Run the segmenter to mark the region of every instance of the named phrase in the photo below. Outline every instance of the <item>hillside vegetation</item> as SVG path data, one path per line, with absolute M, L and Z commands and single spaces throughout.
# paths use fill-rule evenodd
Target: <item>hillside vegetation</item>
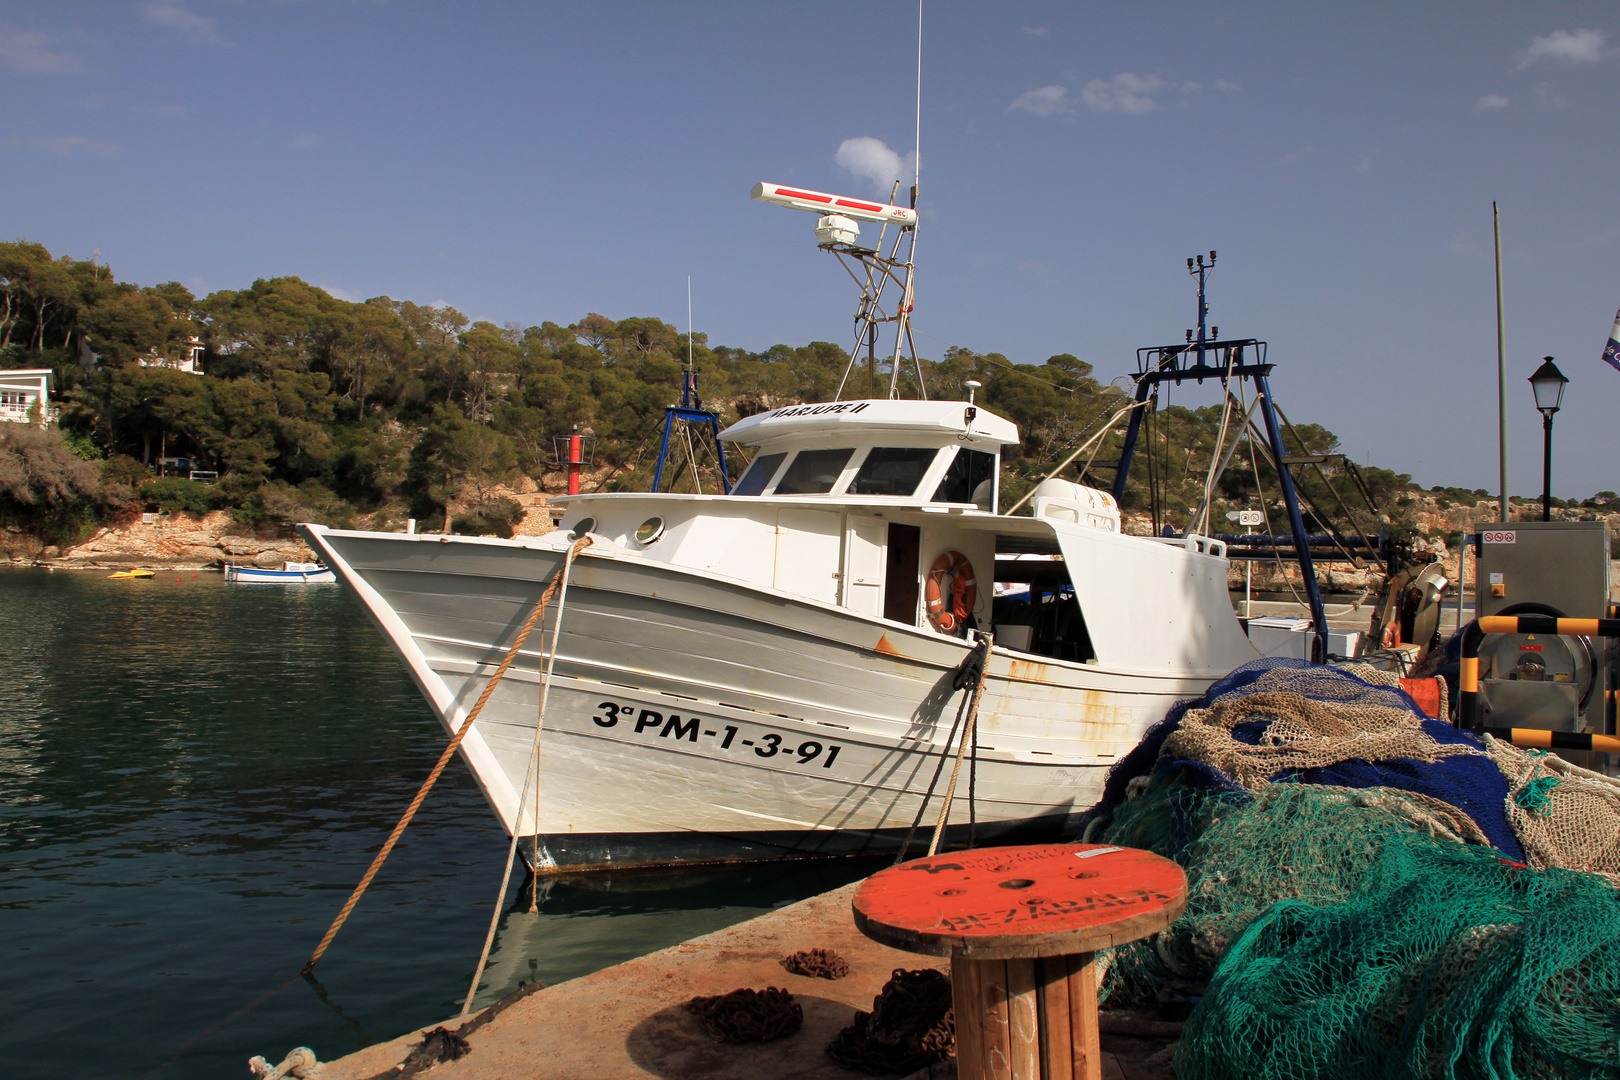
M 100 523 L 144 510 L 227 510 L 244 525 L 316 521 L 356 525 L 416 516 L 427 527 L 477 533 L 508 534 L 520 508 L 501 493 L 522 474 L 552 493 L 563 485 L 554 440 L 577 429 L 589 437 L 591 489 L 644 489 L 651 479 L 666 407 L 679 399 L 688 336 L 658 318 L 585 315 L 572 323 L 522 327 L 471 321 L 456 309 L 382 297 L 347 303 L 295 277 L 265 279 L 198 298 L 176 281 L 145 287 L 117 279 L 107 266 L 51 255 L 40 243 L 0 243 L 0 368 L 52 368 L 57 381 L 58 427 L 0 424 L 0 523 L 58 543 L 72 542 Z M 964 382 L 979 380 L 978 402 L 1018 423 L 1025 441 L 1005 456 L 1004 505 L 1010 505 L 1128 401 L 1092 378 L 1091 366 L 1065 353 L 1033 366 L 954 348 L 923 366 L 929 397 L 965 397 Z M 712 344 L 700 333 L 689 344 L 705 403 L 726 422 L 775 406 L 833 399 L 849 357 L 839 344 L 776 345 L 760 353 Z M 1146 425 L 1124 505 L 1181 530 L 1198 502 L 1222 417 L 1217 406 L 1157 409 Z M 1219 509 L 1253 502 L 1256 469 L 1240 454 L 1221 482 Z M 1331 465 L 1303 481 L 1327 509 L 1354 495 L 1344 471 Z M 1289 437 L 1289 453 L 1332 453 L 1338 440 L 1320 425 L 1302 424 Z M 1394 504 L 1411 485 L 1405 474 L 1362 466 L 1377 499 Z M 718 488 L 712 457 L 699 455 L 698 468 L 672 470 L 675 490 Z M 219 474 L 212 483 L 158 474 L 166 458 Z M 1123 421 L 1095 452 L 1099 462 L 1117 459 Z M 867 396 L 867 373 L 859 364 L 843 397 Z M 1260 486 L 1275 499 L 1275 475 L 1259 460 Z M 176 369 L 196 348 L 203 375 Z M 1113 472 L 1098 468 L 1086 482 L 1109 487 Z M 1483 492 L 1453 492 L 1452 499 L 1476 499 Z

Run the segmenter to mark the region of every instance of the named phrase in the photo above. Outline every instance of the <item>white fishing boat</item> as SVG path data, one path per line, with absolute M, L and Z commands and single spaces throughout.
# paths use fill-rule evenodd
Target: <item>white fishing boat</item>
M 973 797 L 955 800 L 950 823 L 960 832 L 974 815 L 980 840 L 1063 836 L 1075 813 L 1097 801 L 1104 773 L 1175 700 L 1198 695 L 1213 679 L 1255 655 L 1232 611 L 1221 544 L 1196 535 L 1172 540 L 1122 535 L 1112 496 L 1062 480 L 1043 482 L 1028 517 L 996 514 L 998 451 L 1018 438 L 1013 424 L 965 402 L 862 400 L 778 409 L 734 424 L 723 437 L 759 449 L 732 495 L 610 493 L 567 497 L 561 528 L 543 537 L 510 539 L 375 533 L 300 526 L 308 542 L 354 589 L 450 732 L 458 730 L 575 537 L 592 537 L 573 567 L 544 723 L 537 808 L 518 805 L 535 732 L 543 649 L 539 633 L 530 639 L 461 744 L 466 758 L 505 829 L 519 833 L 541 869 L 872 851 L 894 846 L 913 822 L 943 757 L 958 707 L 951 677 L 973 645 L 925 609 L 930 573 L 952 564 L 986 584 L 963 598 L 972 624 L 995 635 L 979 715 Z M 1032 577 L 1030 600 L 995 604 L 989 581 Z
M 317 562 L 305 562 L 285 561 L 281 569 L 272 569 L 233 565 L 224 566 L 225 581 L 241 583 L 336 583 L 336 576 L 331 569 Z
M 910 255 L 900 258 L 900 238 L 915 237 L 915 210 L 761 183 L 753 198 L 818 212 L 818 245 L 865 268 L 857 340 L 882 323 L 895 328 L 887 396 L 788 406 L 746 417 L 717 440 L 753 449 L 751 466 L 725 493 L 581 493 L 551 500 L 565 510 L 558 531 L 516 539 L 367 532 L 300 525 L 309 546 L 353 588 L 449 732 L 459 731 L 574 542 L 591 538 L 572 566 L 559 634 L 551 615 L 526 642 L 460 746 L 500 822 L 540 872 L 895 850 L 919 819 L 931 828 L 963 742 L 956 674 L 983 634 L 992 637 L 972 747 L 943 840 L 1013 841 L 1061 838 L 1099 796 L 1105 773 L 1169 707 L 1256 655 L 1229 603 L 1224 544 L 1204 535 L 1164 538 L 1125 536 L 1114 495 L 1056 478 L 1037 486 L 1027 515 L 1000 514 L 1000 452 L 1020 439 L 1013 423 L 969 401 L 898 400 L 913 298 Z M 525 789 L 551 641 L 558 643 L 544 711 L 537 789 Z M 892 249 L 862 246 L 854 218 L 900 228 Z M 692 396 L 668 416 L 713 421 Z M 1027 583 L 1027 594 L 997 598 L 993 583 Z M 885 315 L 885 284 L 901 293 Z

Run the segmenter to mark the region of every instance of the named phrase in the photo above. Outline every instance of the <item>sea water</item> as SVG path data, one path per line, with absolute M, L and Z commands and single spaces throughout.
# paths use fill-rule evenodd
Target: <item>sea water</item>
M 556 983 L 703 934 L 852 880 L 874 868 L 844 861 L 541 882 L 537 916 L 513 887 L 497 898 L 508 842 L 460 760 L 449 767 L 311 978 L 298 972 L 442 750 L 445 735 L 381 636 L 340 585 L 226 585 L 217 573 L 163 572 L 148 580 L 111 580 L 101 571 L 0 570 L 0 1037 L 8 1080 L 78 1077 L 196 1078 L 244 1075 L 251 1054 L 277 1061 L 294 1046 L 309 1045 L 324 1061 L 457 1015 L 498 900 L 502 928 L 475 1006 L 493 1001 L 525 979 Z

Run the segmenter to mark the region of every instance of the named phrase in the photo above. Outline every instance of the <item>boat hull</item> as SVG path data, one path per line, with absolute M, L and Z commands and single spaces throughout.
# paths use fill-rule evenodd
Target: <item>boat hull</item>
M 538 786 L 531 781 L 543 661 L 552 648 L 555 612 L 530 636 L 463 741 L 462 751 L 503 826 L 518 836 L 537 871 L 895 851 L 916 822 L 924 845 L 937 819 L 960 741 L 951 736 L 966 696 L 952 689 L 952 676 L 970 649 L 963 640 L 614 551 L 584 551 L 571 573 L 539 743 Z M 950 814 L 950 839 L 964 839 L 972 822 L 979 843 L 1059 838 L 1098 796 L 1106 771 L 1174 701 L 1202 692 L 1211 675 L 1113 671 L 996 650 L 990 658 L 974 753 L 962 768 Z M 459 729 L 563 559 L 560 539 L 520 542 L 340 532 L 305 526 L 305 538 L 357 592 L 450 732 Z

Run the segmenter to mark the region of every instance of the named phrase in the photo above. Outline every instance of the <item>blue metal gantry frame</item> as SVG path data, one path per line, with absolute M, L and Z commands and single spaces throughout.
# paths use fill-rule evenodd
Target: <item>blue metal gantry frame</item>
M 719 437 L 721 429 L 718 416 L 711 411 L 703 409 L 697 386 L 697 372 L 692 369 L 683 369 L 683 384 L 681 405 L 666 406 L 666 418 L 653 485 L 653 492 L 661 491 L 661 480 L 675 423 L 679 421 L 708 426 L 713 438 L 724 493 L 730 495 L 732 486 L 728 474 L 723 447 Z
M 1325 661 L 1328 651 L 1328 632 L 1311 550 L 1311 538 L 1306 534 L 1295 486 L 1287 464 L 1268 378 L 1274 366 L 1266 362 L 1266 343 L 1255 339 L 1212 340 L 1206 333 L 1207 307 L 1205 292 L 1206 272 L 1214 266 L 1215 254 L 1212 250 L 1207 267 L 1202 256 L 1188 260 L 1188 270 L 1198 278 L 1198 316 L 1196 334 L 1186 344 L 1139 349 L 1139 371 L 1136 377 L 1135 402 L 1143 407 L 1161 384 L 1211 378 L 1224 383 L 1228 379 L 1251 379 L 1260 398 L 1267 438 L 1280 482 L 1296 554 L 1307 591 L 1316 638 L 1312 659 Z M 1122 448 L 1112 492 L 1117 502 L 1122 500 L 1145 408 L 1133 408 Z M 1225 362 L 1212 365 L 1207 362 L 1209 352 L 1226 358 Z

